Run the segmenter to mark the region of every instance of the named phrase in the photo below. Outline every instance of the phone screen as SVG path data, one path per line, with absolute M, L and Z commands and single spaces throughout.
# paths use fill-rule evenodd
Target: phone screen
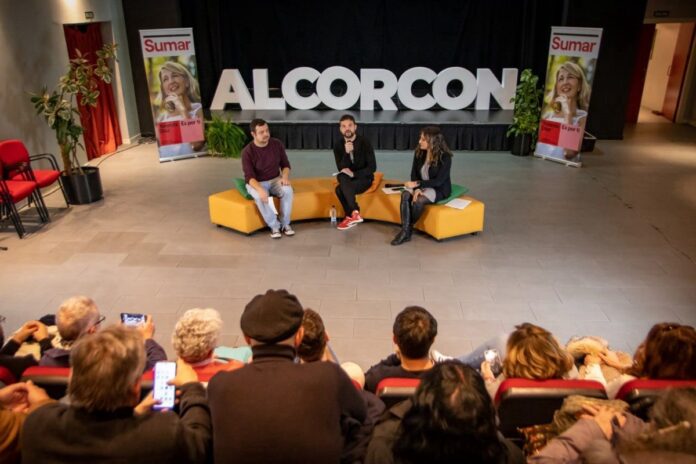
M 124 325 L 131 326 L 136 326 L 141 325 L 145 323 L 146 318 L 144 314 L 134 313 L 127 313 L 123 312 L 125 313 L 121 313 L 121 320 Z
M 175 397 L 175 386 L 167 384 L 167 382 L 176 376 L 176 363 L 174 362 L 162 361 L 155 364 L 154 372 L 153 395 L 154 399 L 158 400 L 161 402 L 153 407 L 155 409 L 173 409 Z

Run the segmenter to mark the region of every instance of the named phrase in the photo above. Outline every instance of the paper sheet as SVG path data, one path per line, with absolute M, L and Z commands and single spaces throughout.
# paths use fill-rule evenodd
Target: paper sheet
M 278 215 L 278 212 L 274 202 L 273 197 L 269 196 L 268 199 L 268 203 L 270 208 L 271 208 L 275 215 Z
M 467 200 L 459 198 L 455 198 L 447 203 L 445 205 L 452 208 L 459 209 L 463 209 L 467 207 L 471 202 L 470 200 Z

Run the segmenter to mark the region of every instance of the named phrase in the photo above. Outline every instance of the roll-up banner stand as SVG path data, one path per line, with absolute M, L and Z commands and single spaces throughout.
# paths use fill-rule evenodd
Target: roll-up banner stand
M 192 28 L 141 30 L 140 35 L 150 99 L 156 131 L 160 162 L 197 156 L 205 154 L 204 119 L 200 96 Z
M 599 28 L 552 27 L 550 45 L 538 141 L 535 150 L 535 156 L 577 167 L 582 165 L 580 152 L 588 113 L 593 80 L 595 75 L 602 32 Z

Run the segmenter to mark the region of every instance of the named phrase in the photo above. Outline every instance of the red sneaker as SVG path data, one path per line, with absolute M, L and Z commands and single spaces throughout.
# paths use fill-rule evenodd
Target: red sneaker
M 356 225 L 357 223 L 352 220 L 352 216 L 347 216 L 338 224 L 337 229 L 340 230 L 346 230 Z
M 351 222 L 355 224 L 364 222 L 363 221 L 363 218 L 362 218 L 357 210 L 355 211 L 353 211 L 351 218 Z

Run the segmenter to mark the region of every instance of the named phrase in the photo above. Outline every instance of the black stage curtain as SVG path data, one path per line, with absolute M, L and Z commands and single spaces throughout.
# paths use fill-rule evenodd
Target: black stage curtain
M 426 66 L 437 72 L 449 66 L 462 66 L 473 71 L 480 67 L 490 68 L 498 75 L 504 67 L 530 68 L 543 79 L 545 73 L 550 27 L 556 25 L 603 27 L 604 33 L 587 129 L 600 138 L 621 138 L 631 70 L 636 50 L 637 39 L 647 0 L 442 0 L 435 2 L 408 0 L 358 0 L 342 3 L 313 0 L 270 0 L 266 2 L 217 0 L 179 0 L 178 15 L 169 14 L 170 24 L 146 19 L 163 17 L 156 10 L 171 10 L 172 4 L 163 0 L 123 0 L 131 54 L 135 82 L 142 81 L 143 75 L 137 72 L 142 61 L 136 29 L 155 27 L 193 27 L 204 107 L 209 107 L 221 72 L 225 68 L 239 68 L 248 86 L 252 86 L 251 69 L 268 68 L 270 87 L 279 87 L 285 74 L 297 66 L 310 66 L 321 71 L 329 66 L 340 65 L 356 71 L 362 68 L 386 68 L 399 75 L 406 69 L 416 66 Z M 136 89 L 138 105 L 149 109 L 147 95 Z

